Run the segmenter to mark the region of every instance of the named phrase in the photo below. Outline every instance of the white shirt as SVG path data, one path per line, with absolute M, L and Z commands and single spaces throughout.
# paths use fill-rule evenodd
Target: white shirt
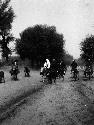
M 50 66 L 50 61 L 47 59 L 46 58 L 47 63 L 47 67 L 49 70 Z
M 47 62 L 44 63 L 44 67 L 49 69 L 50 67 L 50 62 L 47 58 L 46 60 Z
M 47 68 L 47 62 L 44 63 L 44 68 Z

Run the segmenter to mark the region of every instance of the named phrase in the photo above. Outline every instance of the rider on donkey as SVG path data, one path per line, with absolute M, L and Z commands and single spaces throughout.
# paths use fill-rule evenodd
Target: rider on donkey
M 42 75 L 43 80 L 42 80 L 44 83 L 44 79 L 45 75 L 47 78 L 49 75 L 50 67 L 50 63 L 49 59 L 46 59 L 44 63 L 44 65 L 45 66 L 41 67 L 40 75 Z
M 12 62 L 12 71 L 14 69 L 18 69 L 18 61 L 16 60 Z
M 45 64 L 44 62 L 44 67 L 48 69 L 50 68 L 50 63 L 49 59 L 46 59 Z
M 86 64 L 86 67 L 84 73 L 85 77 L 86 76 L 86 72 L 88 72 L 90 70 L 92 76 L 93 72 L 93 68 L 92 63 L 90 59 L 89 58 Z
M 8 72 L 12 75 L 10 76 L 14 76 L 12 78 L 16 80 L 17 80 L 17 74 L 21 72 L 19 71 L 18 66 L 18 61 L 16 60 L 12 62 L 12 67 L 10 71 Z
M 24 67 L 25 77 L 29 77 L 30 75 L 30 69 L 26 66 Z
M 71 65 L 72 69 L 71 67 L 71 74 L 72 72 L 73 71 L 77 71 L 77 67 L 78 65 L 76 61 L 74 60 L 73 60 Z
M 51 63 L 50 71 L 52 75 L 52 77 L 56 78 L 57 77 L 58 65 L 56 60 L 54 58 Z
M 61 76 L 65 74 L 66 70 L 66 66 L 63 60 L 62 60 L 59 65 L 59 72 Z
M 12 62 L 12 66 L 11 71 L 16 70 L 17 72 L 18 73 L 19 73 L 18 64 L 18 60 L 16 60 Z
M 48 74 L 50 68 L 50 64 L 51 66 L 49 59 L 46 59 L 45 64 L 44 62 L 44 67 Z
M 74 59 L 71 65 L 72 69 L 71 68 L 71 73 L 73 73 L 73 78 L 75 78 L 75 80 L 79 79 L 79 72 L 77 68 L 78 65 L 76 61 Z

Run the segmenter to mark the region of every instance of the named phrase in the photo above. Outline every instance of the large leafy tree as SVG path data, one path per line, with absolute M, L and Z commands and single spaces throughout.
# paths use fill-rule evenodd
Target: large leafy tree
M 11 52 L 11 51 L 8 46 L 10 41 L 13 41 L 14 38 L 10 32 L 12 27 L 12 23 L 15 16 L 14 12 L 12 8 L 9 4 L 10 4 L 10 0 L 7 0 L 3 1 L 5 0 L 0 0 L 0 44 L 2 51 L 2 56 L 6 58 L 6 60 L 8 60 L 8 56 Z
M 83 62 L 88 63 L 89 58 L 91 62 L 92 65 L 94 62 L 94 37 L 92 34 L 91 36 L 87 36 L 81 43 L 81 58 L 85 61 Z
M 59 60 L 63 57 L 64 53 L 64 39 L 62 34 L 58 34 L 56 31 L 56 27 L 52 26 L 42 25 L 36 25 L 32 27 L 30 27 L 28 28 L 23 31 L 20 35 L 20 39 L 17 40 L 16 47 L 18 53 L 22 59 L 28 58 L 29 59 L 32 61 L 32 65 L 35 62 L 37 62 L 37 64 L 43 63 L 43 61 L 47 58 L 51 59 L 54 58 L 58 60 Z

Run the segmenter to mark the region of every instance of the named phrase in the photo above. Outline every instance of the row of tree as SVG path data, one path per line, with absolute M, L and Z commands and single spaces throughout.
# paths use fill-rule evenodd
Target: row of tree
M 61 34 L 57 33 L 56 29 L 57 28 L 53 26 L 41 25 L 37 25 L 33 27 L 30 27 L 26 29 L 20 33 L 20 38 L 18 39 L 16 39 L 16 50 L 19 55 L 20 55 L 21 59 L 23 59 L 27 58 L 31 60 L 32 64 L 37 63 L 37 65 L 40 65 L 45 59 L 46 58 L 50 58 L 50 59 L 54 58 L 58 60 L 62 60 L 65 52 L 64 47 L 64 43 L 65 43 L 64 39 L 63 34 Z M 12 23 L 14 19 L 15 15 L 13 10 L 11 6 L 10 5 L 10 0 L 1 0 L 0 3 L 0 45 L 2 53 L 2 55 L 8 62 L 8 57 L 10 53 L 11 55 L 11 51 L 9 47 L 9 42 L 13 41 L 14 39 L 13 35 L 11 33 Z
M 94 64 L 94 36 L 92 35 L 89 36 L 89 35 L 81 42 L 80 46 L 81 44 L 81 59 L 83 60 L 84 64 L 87 64 L 90 59 L 91 66 L 92 65 Z
M 39 66 L 43 63 L 46 58 L 50 58 L 49 59 L 55 58 L 57 61 L 64 60 L 67 65 L 70 65 L 73 58 L 71 55 L 67 54 L 64 48 L 65 42 L 63 34 L 61 34 L 57 33 L 56 28 L 55 26 L 39 25 L 34 25 L 36 26 L 26 28 L 25 30 L 20 33 L 20 38 L 18 39 L 16 39 L 16 52 L 20 55 L 21 59 L 23 59 L 28 58 L 31 62 L 32 65 L 36 63 Z M 2 53 L 2 55 L 8 62 L 8 57 L 10 53 L 11 55 L 11 51 L 8 45 L 10 41 L 11 43 L 14 39 L 13 35 L 11 33 L 12 23 L 14 19 L 15 15 L 13 10 L 11 6 L 10 5 L 10 0 L 1 0 L 0 3 L 0 45 Z M 87 37 L 81 42 L 81 59 L 79 59 L 80 63 L 82 63 L 81 60 L 82 59 L 86 63 L 87 63 L 89 58 L 92 64 L 94 63 L 94 36 L 92 35 Z
M 13 35 L 11 33 L 12 23 L 15 16 L 14 12 L 11 6 L 10 5 L 10 0 L 7 0 L 3 1 L 5 0 L 0 0 L 0 45 L 2 53 L 2 55 L 8 62 L 8 56 L 11 52 L 11 51 L 8 46 L 10 41 L 13 41 L 14 39 Z
M 68 65 L 70 65 L 74 57 L 68 54 L 67 54 L 64 48 L 65 41 L 64 40 L 63 34 L 59 34 L 56 32 L 56 28 L 53 26 L 49 27 L 46 25 L 37 25 L 33 27 L 30 27 L 24 30 L 20 35 L 20 39 L 17 39 L 16 44 L 16 48 L 17 52 L 23 60 L 24 59 L 27 57 L 32 61 L 32 64 L 36 63 L 35 62 L 39 65 L 44 62 L 45 59 L 47 58 L 51 59 L 54 58 L 58 60 L 58 61 L 62 60 Z M 90 60 L 92 66 L 94 62 L 94 36 L 92 35 L 88 36 L 81 42 L 80 47 L 81 45 L 80 51 L 81 49 L 81 57 L 76 61 L 80 64 L 78 65 L 83 65 L 88 63 L 88 60 Z

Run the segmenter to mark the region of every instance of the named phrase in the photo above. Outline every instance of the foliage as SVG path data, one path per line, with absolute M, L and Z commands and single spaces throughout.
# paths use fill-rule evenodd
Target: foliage
M 77 59 L 76 60 L 77 64 L 80 66 L 84 66 L 84 62 L 82 58 L 80 57 Z
M 53 58 L 58 59 L 56 60 L 60 60 L 63 56 L 64 52 L 64 44 L 65 42 L 62 34 L 58 34 L 56 31 L 56 27 L 52 26 L 42 25 L 36 25 L 32 27 L 30 27 L 28 28 L 23 31 L 20 35 L 20 39 L 17 40 L 16 46 L 17 52 L 23 60 L 24 59 L 28 57 L 32 62 L 33 65 L 35 61 L 38 65 L 39 64 L 43 63 L 46 58 L 49 58 L 51 60 Z
M 73 56 L 69 55 L 71 54 L 65 53 L 64 60 L 65 64 L 67 65 L 71 65 L 73 58 Z
M 9 5 L 10 1 L 11 0 L 4 0 L 6 1 L 3 0 L 1 1 L 0 2 L 0 34 L 1 38 L 0 43 L 2 51 L 2 55 L 4 58 L 5 56 L 7 60 L 8 59 L 8 55 L 9 53 L 10 55 L 11 51 L 8 46 L 8 45 L 11 40 L 12 42 L 14 38 L 13 37 L 11 33 L 10 34 L 11 27 L 12 29 L 12 24 L 14 17 L 15 17 L 14 12 L 11 6 Z
M 81 57 L 84 61 L 86 64 L 90 58 L 90 60 L 93 65 L 94 61 L 94 36 L 92 35 L 87 37 L 86 37 L 84 41 L 81 42 L 81 50 L 82 54 L 81 52 Z

